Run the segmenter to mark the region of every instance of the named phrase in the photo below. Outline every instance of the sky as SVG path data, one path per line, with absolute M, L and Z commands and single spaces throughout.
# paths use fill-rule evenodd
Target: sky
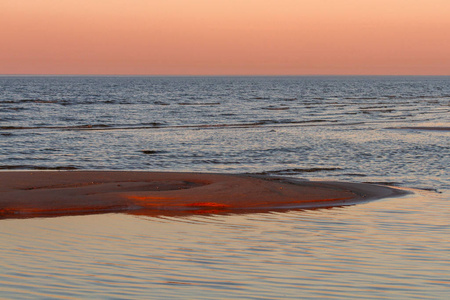
M 450 75 L 450 0 L 445 0 L 0 0 L 0 74 L 64 74 L 145 75 Z

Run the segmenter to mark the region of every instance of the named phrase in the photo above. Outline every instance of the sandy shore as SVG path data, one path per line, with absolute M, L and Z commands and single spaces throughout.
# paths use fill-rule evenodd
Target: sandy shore
M 355 183 L 302 181 L 284 178 L 257 176 L 196 173 L 131 172 L 126 171 L 16 171 L 12 172 L 0 172 L 0 218 L 11 218 L 99 213 L 106 212 L 126 212 L 143 213 L 152 215 L 182 213 L 242 212 L 247 211 L 298 208 L 307 208 L 349 205 L 375 199 L 400 195 L 403 191 L 381 186 Z

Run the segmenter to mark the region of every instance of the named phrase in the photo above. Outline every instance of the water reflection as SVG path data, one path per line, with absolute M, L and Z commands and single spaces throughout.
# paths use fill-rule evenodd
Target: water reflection
M 156 216 L 113 214 L 18 220 L 2 220 L 0 234 L 0 289 L 2 297 L 19 299 L 29 297 L 48 298 L 52 297 L 69 298 L 91 297 L 98 298 L 186 298 L 256 298 L 260 299 L 293 298 L 444 298 L 450 287 L 450 262 L 447 255 L 450 248 L 448 212 L 450 208 L 448 193 L 418 192 L 408 197 L 382 200 L 356 206 L 313 210 L 243 214 L 172 216 Z

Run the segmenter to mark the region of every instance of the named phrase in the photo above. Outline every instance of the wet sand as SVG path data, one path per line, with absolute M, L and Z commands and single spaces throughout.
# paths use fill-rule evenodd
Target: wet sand
M 387 187 L 359 183 L 305 181 L 280 177 L 197 173 L 142 172 L 122 171 L 9 171 L 0 173 L 0 218 L 13 218 L 72 215 L 112 212 L 127 212 L 153 215 L 197 213 L 237 212 L 285 209 L 327 207 L 349 205 L 376 199 L 401 195 L 403 191 Z

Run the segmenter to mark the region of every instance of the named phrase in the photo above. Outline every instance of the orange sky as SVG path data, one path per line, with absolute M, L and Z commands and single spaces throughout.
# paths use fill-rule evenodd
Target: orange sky
M 160 75 L 277 75 L 328 74 L 450 75 L 450 0 L 445 0 L 0 0 L 0 74 L 137 74 Z

